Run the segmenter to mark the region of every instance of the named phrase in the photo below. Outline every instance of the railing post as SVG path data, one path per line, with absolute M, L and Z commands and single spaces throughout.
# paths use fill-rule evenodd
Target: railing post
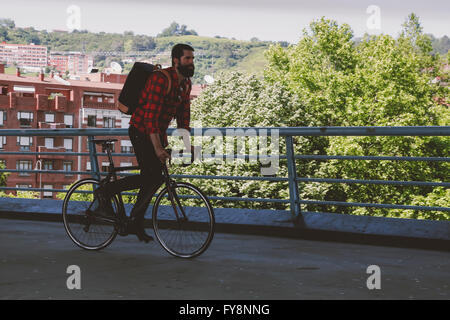
M 100 174 L 96 149 L 95 142 L 94 144 L 92 140 L 95 138 L 92 136 L 88 136 L 89 154 L 90 154 L 91 170 L 92 174 L 91 174 L 93 178 L 97 178 L 99 180 L 101 179 Z
M 292 136 L 286 136 L 286 149 L 288 172 L 289 191 L 290 201 L 290 209 L 292 216 L 293 222 L 299 222 L 303 221 L 301 213 L 300 200 L 297 178 L 297 174 L 294 153 L 293 140 Z

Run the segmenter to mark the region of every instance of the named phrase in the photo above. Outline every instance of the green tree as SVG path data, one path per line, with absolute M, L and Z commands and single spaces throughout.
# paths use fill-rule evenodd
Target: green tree
M 6 18 L 0 18 L 0 26 L 6 27 L 11 29 L 14 28 L 15 28 L 15 23 L 12 19 Z
M 324 18 L 310 25 L 311 33 L 306 32 L 297 45 L 284 49 L 277 45 L 268 51 L 269 66 L 266 71 L 266 77 L 271 83 L 281 82 L 290 88 L 316 117 L 309 125 L 314 126 L 412 126 L 449 125 L 449 109 L 433 101 L 435 97 L 448 97 L 448 88 L 430 82 L 438 73 L 437 59 L 430 54 L 431 48 L 429 38 L 423 35 L 417 17 L 413 13 L 405 23 L 400 37 L 395 39 L 387 35 L 367 36 L 356 46 L 352 42 L 352 31 L 347 25 L 338 26 L 336 22 Z M 392 161 L 336 161 L 323 162 L 315 176 L 331 178 L 427 181 L 448 181 L 449 166 L 444 163 L 435 163 Z M 326 154 L 353 155 L 432 156 L 444 157 L 448 155 L 450 145 L 447 137 L 331 137 L 326 139 Z M 305 185 L 301 188 L 307 196 L 317 199 L 362 202 L 410 204 L 417 193 L 430 201 L 434 198 L 426 196 L 435 192 L 435 188 L 350 184 L 322 184 L 318 186 Z M 348 213 L 410 217 L 410 212 L 367 208 L 336 208 L 331 210 Z M 425 217 L 425 212 L 415 213 L 415 217 Z M 321 207 L 312 209 L 326 210 Z M 449 205 L 450 199 L 444 200 Z
M 164 29 L 161 33 L 156 36 L 159 37 L 169 37 L 173 36 L 194 35 L 198 35 L 196 31 L 192 30 L 187 30 L 187 26 L 185 25 L 181 25 L 181 26 L 177 23 L 176 22 L 172 22 L 170 26 Z
M 353 40 L 353 32 L 347 24 L 339 25 L 334 21 L 323 18 L 311 23 L 309 30 L 305 30 L 298 44 L 284 48 L 279 45 L 272 46 L 267 54 L 268 62 L 264 79 L 250 78 L 236 73 L 219 77 L 193 104 L 193 119 L 202 118 L 202 127 L 305 126 L 400 126 L 449 125 L 449 109 L 433 100 L 437 97 L 448 98 L 448 89 L 430 81 L 438 74 L 437 61 L 430 53 L 426 37 L 422 37 L 420 29 L 412 21 L 397 40 L 388 35 L 366 36 L 356 45 Z M 295 154 L 417 156 L 447 157 L 450 148 L 449 139 L 441 137 L 297 137 L 295 141 Z M 448 181 L 450 169 L 447 163 L 430 163 L 415 161 L 297 161 L 300 177 L 338 178 L 353 179 L 422 181 Z M 330 200 L 353 202 L 410 204 L 417 203 L 436 204 L 449 206 L 448 193 L 441 192 L 439 188 L 384 185 L 301 183 L 300 190 L 302 199 Z M 202 187 L 214 194 L 224 195 L 287 198 L 287 186 L 279 183 L 212 181 L 208 180 Z M 396 210 L 308 205 L 302 209 L 370 215 L 449 219 L 449 214 L 438 215 L 425 212 L 409 212 L 405 210 Z M 244 163 L 233 166 L 201 164 L 199 172 L 224 175 L 258 175 L 262 165 Z M 286 175 L 285 167 L 281 161 L 279 175 Z M 251 204 L 250 207 L 265 207 L 267 204 Z M 285 152 L 284 143 L 281 139 L 280 152 Z M 239 206 L 239 204 L 222 204 L 229 206 Z

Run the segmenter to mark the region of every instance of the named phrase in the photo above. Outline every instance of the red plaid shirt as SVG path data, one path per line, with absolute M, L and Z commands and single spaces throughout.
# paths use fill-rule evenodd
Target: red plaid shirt
M 190 103 L 191 81 L 187 78 L 179 85 L 178 76 L 174 67 L 166 68 L 171 77 L 171 91 L 166 95 L 168 87 L 168 78 L 161 72 L 153 72 L 149 78 L 144 88 L 141 93 L 138 106 L 130 119 L 130 125 L 134 126 L 141 132 L 149 135 L 151 133 L 159 133 L 162 140 L 162 146 L 166 147 L 168 143 L 167 135 L 166 131 L 172 119 L 176 118 L 177 124 L 177 128 L 183 128 L 190 131 Z

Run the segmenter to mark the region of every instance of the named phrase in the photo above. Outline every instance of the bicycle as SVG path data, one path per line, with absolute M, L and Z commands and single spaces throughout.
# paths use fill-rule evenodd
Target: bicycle
M 151 224 L 148 218 L 144 220 L 144 228 L 148 235 L 150 227 L 154 231 L 157 241 L 171 255 L 182 258 L 192 258 L 200 255 L 208 248 L 214 236 L 215 222 L 214 212 L 209 200 L 205 194 L 195 186 L 186 182 L 177 182 L 169 176 L 167 165 L 163 164 L 163 174 L 164 180 L 161 192 L 156 195 L 156 199 L 153 205 Z M 112 179 L 117 180 L 117 172 L 131 170 L 138 170 L 138 166 L 115 167 L 111 153 L 111 144 L 118 139 L 92 139 L 92 143 L 101 144 L 107 153 L 110 164 L 106 178 L 100 180 L 95 178 L 87 178 L 79 180 L 70 187 L 63 201 L 62 212 L 64 226 L 68 235 L 75 244 L 86 250 L 100 250 L 111 244 L 118 234 L 122 236 L 128 235 L 128 228 L 129 218 L 126 214 L 122 193 L 116 195 L 111 199 L 114 211 L 114 217 L 101 216 L 96 212 L 99 202 L 93 191 L 100 186 L 109 183 Z M 170 154 L 172 150 L 166 149 Z M 191 163 L 194 159 L 192 154 Z

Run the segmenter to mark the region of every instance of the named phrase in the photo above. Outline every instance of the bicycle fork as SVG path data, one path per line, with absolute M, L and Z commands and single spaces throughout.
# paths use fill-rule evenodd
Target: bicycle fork
M 187 221 L 188 219 L 180 202 L 178 197 L 172 189 L 170 185 L 170 180 L 167 186 L 169 201 L 170 199 L 173 208 L 175 212 L 176 218 L 177 216 L 177 221 Z M 182 217 L 180 217 L 180 215 L 178 212 L 177 207 L 177 203 L 179 207 L 182 215 Z M 176 204 L 175 202 L 176 200 Z

